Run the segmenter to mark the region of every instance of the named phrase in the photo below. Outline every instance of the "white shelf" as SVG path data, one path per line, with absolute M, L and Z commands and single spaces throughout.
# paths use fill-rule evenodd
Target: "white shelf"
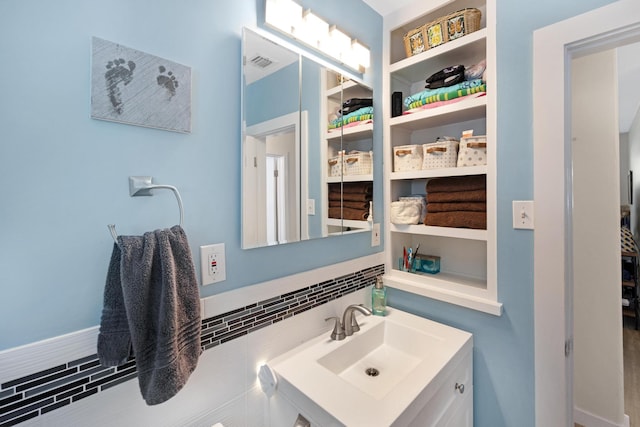
M 447 0 L 434 5 L 428 2 L 417 3 L 384 20 L 385 73 L 383 98 L 390 99 L 393 92 L 401 92 L 404 97 L 424 89 L 424 80 L 430 75 L 446 67 L 459 64 L 471 66 L 486 58 L 487 93 L 472 95 L 439 107 L 418 109 L 396 117 L 384 116 L 383 142 L 384 146 L 385 212 L 385 235 L 389 248 L 386 255 L 384 282 L 386 286 L 429 298 L 500 316 L 502 312 L 502 304 L 498 302 L 496 256 L 495 215 L 495 102 L 496 98 L 495 75 L 495 0 Z M 487 230 L 416 225 L 391 224 L 389 220 L 390 204 L 395 197 L 424 186 L 426 180 L 431 178 L 464 176 L 485 174 L 487 183 Z M 486 166 L 480 166 L 393 172 L 393 147 L 416 143 L 440 135 L 460 132 L 464 129 L 474 129 L 476 134 L 486 132 L 489 145 Z M 420 25 L 465 7 L 475 7 L 482 11 L 481 29 L 411 57 L 405 57 L 403 35 Z M 397 255 L 405 247 L 416 247 L 419 243 L 422 251 L 441 256 L 443 271 L 435 275 L 410 273 L 397 270 Z
M 350 141 L 367 138 L 371 138 L 373 133 L 373 122 L 354 126 L 348 127 L 341 130 L 340 128 L 327 132 L 326 139 L 330 141 L 333 140 L 340 140 L 341 137 L 343 141 Z
M 393 78 L 400 78 L 408 82 L 414 82 L 423 80 L 432 73 L 424 69 L 428 63 L 428 69 L 434 72 L 440 69 L 456 64 L 473 65 L 469 63 L 469 58 L 477 60 L 486 55 L 486 46 L 487 30 L 484 28 L 470 34 L 394 63 L 388 68 Z
M 373 181 L 373 174 L 365 174 L 363 175 L 350 175 L 331 177 L 327 177 L 327 183 L 353 182 Z
M 388 122 L 392 128 L 396 127 L 413 131 L 431 127 L 442 126 L 454 123 L 483 118 L 486 117 L 487 96 L 478 97 L 467 99 L 454 103 L 430 109 L 426 109 L 418 112 L 407 114 L 391 118 Z
M 395 233 L 402 233 L 416 235 L 448 237 L 452 238 L 473 240 L 486 241 L 488 234 L 486 230 L 460 228 L 427 226 L 422 224 L 414 225 L 394 224 L 390 223 L 389 226 L 390 232 Z
M 371 229 L 371 223 L 367 221 L 363 221 L 349 220 L 343 219 L 327 218 L 326 222 L 328 226 L 346 227 L 362 229 Z
M 502 315 L 502 304 L 485 295 L 487 285 L 485 281 L 444 272 L 433 275 L 427 274 L 419 274 L 404 272 L 397 270 L 392 270 L 384 274 L 383 279 L 385 286 L 439 300 L 498 316 Z
M 477 175 L 483 175 L 487 173 L 487 165 L 483 166 L 473 166 L 436 169 L 418 170 L 395 172 L 391 172 L 390 176 L 390 180 L 406 180 L 423 179 L 441 177 Z

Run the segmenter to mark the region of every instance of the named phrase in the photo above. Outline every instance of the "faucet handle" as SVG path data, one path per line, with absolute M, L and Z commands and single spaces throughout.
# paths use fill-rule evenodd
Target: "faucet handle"
M 327 318 L 326 317 L 325 321 L 329 321 L 330 320 L 335 319 L 335 323 L 334 328 L 331 334 L 331 339 L 334 340 L 342 340 L 346 337 L 345 332 L 340 320 L 338 316 L 335 316 Z

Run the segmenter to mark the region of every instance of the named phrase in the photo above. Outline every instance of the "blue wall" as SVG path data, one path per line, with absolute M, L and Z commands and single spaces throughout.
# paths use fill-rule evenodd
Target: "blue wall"
M 152 175 L 158 183 L 176 185 L 182 194 L 185 210 L 185 227 L 197 265 L 200 244 L 226 243 L 227 281 L 200 289 L 202 297 L 380 251 L 382 247 L 371 248 L 367 233 L 243 251 L 240 246 L 240 124 L 241 34 L 243 26 L 257 27 L 264 1 L 193 0 L 184 5 L 170 1 L 4 0 L 0 4 L 0 61 L 5 71 L 0 82 L 0 181 L 3 186 L 0 208 L 0 350 L 99 325 L 106 271 L 113 243 L 106 224 L 115 223 L 120 234 L 136 234 L 178 223 L 176 200 L 169 191 L 158 191 L 154 197 L 132 198 L 128 196 L 128 175 Z M 92 35 L 192 67 L 192 133 L 188 135 L 90 119 L 90 68 Z M 379 83 L 382 17 L 359 1 L 318 1 L 329 19 L 374 48 Z
M 0 307 L 0 350 L 99 324 L 105 273 L 112 243 L 106 224 L 115 223 L 120 233 L 135 234 L 177 222 L 176 204 L 170 193 L 142 199 L 128 197 L 127 176 L 151 174 L 160 182 L 178 186 L 185 203 L 185 226 L 197 262 L 198 245 L 225 242 L 227 254 L 227 281 L 201 290 L 204 296 L 371 253 L 368 233 L 247 251 L 240 250 L 240 37 L 242 25 L 255 26 L 263 14 L 262 1 L 195 0 L 181 10 L 175 2 L 160 1 L 3 0 L 0 4 L 0 61 L 5 72 L 0 80 L 0 182 L 3 186 L 0 207 L 0 269 L 2 273 Z M 532 199 L 532 30 L 611 2 L 611 0 L 537 1 L 498 1 L 498 214 L 498 263 L 499 299 L 504 305 L 504 315 L 496 317 L 391 290 L 390 304 L 474 333 L 475 423 L 481 427 L 534 426 L 533 311 L 533 233 L 511 228 L 511 200 Z M 96 36 L 193 67 L 193 133 L 186 135 L 89 119 L 89 69 L 91 36 Z M 357 0 L 311 0 L 302 3 L 372 47 L 374 70 L 367 78 L 376 90 L 374 103 L 381 104 L 381 18 Z M 381 127 L 374 134 L 374 151 L 381 153 Z M 376 162 L 375 178 L 380 183 L 382 167 Z M 382 208 L 377 204 L 375 218 L 382 218 Z M 381 200 L 381 186 L 377 186 L 375 197 Z

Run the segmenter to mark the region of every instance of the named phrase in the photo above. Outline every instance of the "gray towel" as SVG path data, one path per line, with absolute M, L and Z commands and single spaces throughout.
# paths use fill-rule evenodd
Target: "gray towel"
M 184 230 L 179 226 L 147 233 L 142 236 L 119 236 L 112 257 L 106 281 L 104 306 L 98 344 L 98 355 L 102 364 L 106 366 L 121 365 L 128 357 L 130 340 L 135 358 L 140 388 L 143 397 L 149 405 L 159 404 L 173 397 L 184 385 L 195 368 L 202 350 L 200 343 L 201 324 L 199 294 L 192 257 Z

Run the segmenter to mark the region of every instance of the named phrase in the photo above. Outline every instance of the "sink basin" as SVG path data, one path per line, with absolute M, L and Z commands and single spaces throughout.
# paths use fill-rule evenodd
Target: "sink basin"
M 402 425 L 403 415 L 409 407 L 421 407 L 442 383 L 441 374 L 447 366 L 456 364 L 472 349 L 472 335 L 466 332 L 391 308 L 386 317 L 371 316 L 365 317 L 358 315 L 361 330 L 341 341 L 331 341 L 328 332 L 271 361 L 269 365 L 278 377 L 281 391 L 291 390 L 288 386 L 307 397 L 341 423 L 348 426 L 364 425 L 369 426 L 381 426 Z

